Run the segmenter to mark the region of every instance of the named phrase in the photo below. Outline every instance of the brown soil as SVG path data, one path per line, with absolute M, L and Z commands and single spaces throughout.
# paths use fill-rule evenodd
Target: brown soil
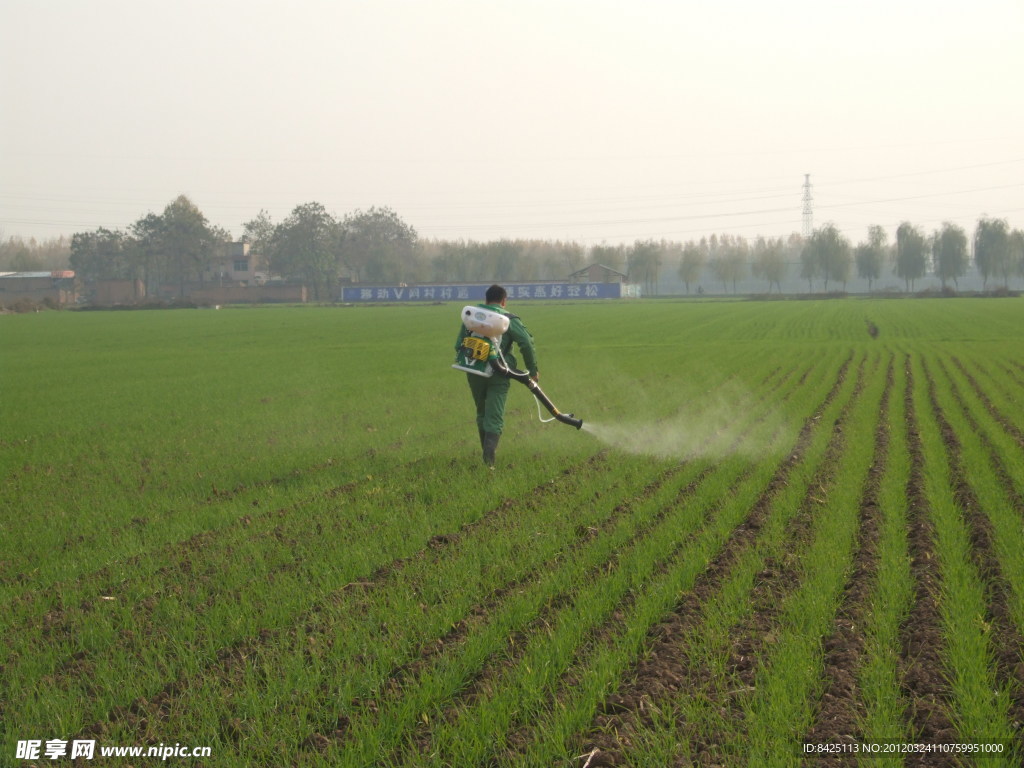
M 568 601 L 568 596 L 560 595 L 547 605 L 538 617 L 511 639 L 509 651 L 498 660 L 482 669 L 459 695 L 446 706 L 445 719 L 455 718 L 460 710 L 472 705 L 474 699 L 488 695 L 502 673 L 518 662 L 527 646 L 528 639 L 536 632 L 541 630 Z M 683 506 L 711 471 L 709 466 L 677 493 L 675 499 L 651 519 L 637 534 L 634 541 L 643 537 L 674 509 Z M 615 631 L 627 613 L 634 596 L 629 596 L 613 613 L 609 621 L 592 632 L 586 647 L 579 650 L 577 656 L 585 656 L 589 649 L 601 643 Z M 653 481 L 636 497 L 618 506 L 613 515 L 601 529 L 607 531 L 623 512 L 628 512 L 635 502 L 651 497 L 670 478 L 683 469 L 681 465 Z M 426 723 L 419 725 L 412 739 L 419 753 L 427 754 L 431 748 L 432 740 L 430 728 Z M 511 752 L 529 743 L 531 729 L 524 725 L 512 732 L 508 739 Z M 588 581 L 599 578 L 617 565 L 617 559 L 613 557 L 610 561 L 593 567 L 587 576 Z M 758 402 L 763 402 L 784 386 L 792 372 L 787 372 Z M 659 567 L 664 570 L 692 536 L 678 543 L 673 552 Z M 759 419 L 734 441 L 734 447 L 763 419 Z M 588 529 L 584 538 L 593 538 L 601 532 L 596 529 Z M 571 686 L 568 672 L 559 687 Z M 410 671 L 415 672 L 425 665 L 418 660 Z M 392 686 L 396 693 L 402 689 L 403 683 Z M 336 737 L 343 736 L 343 730 L 335 733 Z M 458 638 L 465 634 L 460 632 Z
M 915 601 L 901 634 L 901 655 L 902 691 L 909 704 L 907 712 L 907 731 L 911 742 L 956 742 L 958 738 L 951 717 L 948 685 L 944 677 L 941 651 L 943 644 L 939 606 L 940 577 L 934 547 L 934 531 L 929 516 L 923 478 L 924 466 L 923 451 L 912 394 L 915 385 L 909 356 L 906 361 L 907 388 L 905 393 L 906 423 L 911 464 L 907 490 L 908 506 L 908 541 L 915 597 Z M 949 756 L 912 754 L 906 757 L 906 766 L 956 766 L 956 761 Z
M 956 400 L 971 431 L 979 438 L 990 458 L 1003 488 L 1015 509 L 1024 521 L 1024 498 L 1017 492 L 1011 472 L 1002 454 L 987 436 L 971 413 L 962 394 L 954 383 L 950 380 L 952 394 Z M 1005 419 L 994 407 L 970 375 L 965 372 L 980 401 L 996 422 L 1024 448 L 1024 435 Z M 956 443 L 956 455 L 959 456 L 959 443 Z M 959 364 L 954 357 L 954 363 Z M 943 365 L 944 372 L 948 373 Z
M 878 496 L 879 488 L 888 456 L 889 433 L 888 410 L 894 378 L 893 362 L 890 358 L 881 406 L 881 415 L 875 434 L 875 452 L 862 495 L 860 519 L 852 571 L 844 591 L 832 634 L 824 640 L 824 673 L 825 689 L 820 701 L 815 724 L 804 738 L 803 742 L 816 744 L 850 742 L 862 738 L 859 728 L 864 709 L 857 681 L 864 651 L 863 623 L 871 607 L 868 602 L 878 565 L 877 549 L 882 517 Z M 815 761 L 816 766 L 848 766 L 848 755 L 823 755 Z
M 973 562 L 986 586 L 988 613 L 984 620 L 991 628 L 999 682 L 1011 690 L 1010 716 L 1019 731 L 1024 725 L 1024 639 L 1016 629 L 1010 611 L 1011 589 L 1002 574 L 994 543 L 994 534 L 990 520 L 982 510 L 982 506 L 966 478 L 961 445 L 952 426 L 947 420 L 937 400 L 934 379 L 927 370 L 929 396 L 934 415 L 939 426 L 951 469 L 951 479 L 957 505 L 963 512 L 970 534 Z M 998 453 L 985 438 L 965 405 L 959 392 L 953 384 L 951 390 L 971 430 L 980 437 L 1006 488 L 1010 497 L 1016 499 L 1017 509 L 1021 509 L 1020 500 L 1013 491 L 1009 477 Z
M 1024 447 L 1024 431 L 1022 431 L 1006 418 L 996 407 L 972 374 L 958 358 L 952 357 L 952 362 L 962 373 L 966 378 L 982 404 L 989 413 L 1007 433 L 1011 435 L 1018 444 Z
M 790 473 L 803 459 L 814 428 L 839 391 L 847 375 L 852 356 L 843 365 L 831 390 L 813 415 L 805 421 L 795 444 L 751 509 L 745 520 L 733 532 L 718 555 L 698 578 L 670 615 L 650 630 L 648 647 L 643 657 L 625 674 L 615 693 L 605 699 L 589 730 L 579 736 L 577 743 L 579 753 L 590 754 L 590 766 L 627 765 L 628 760 L 624 753 L 635 733 L 648 726 L 658 708 L 656 702 L 684 690 L 706 693 L 718 702 L 716 706 L 727 716 L 731 707 L 728 691 L 711 690 L 708 671 L 689 662 L 686 645 L 701 621 L 704 606 L 718 591 L 740 555 L 753 544 L 766 521 L 775 495 L 787 484 Z M 715 765 L 713 740 L 696 735 L 693 740 L 696 746 L 698 765 Z M 745 660 L 734 653 L 732 661 L 734 671 L 738 673 Z M 761 575 L 770 578 L 775 575 L 769 568 Z
M 733 652 L 728 669 L 732 677 L 725 682 L 726 691 L 717 690 L 716 695 L 723 709 L 730 711 L 734 721 L 742 720 L 744 713 L 740 698 L 731 691 L 751 691 L 755 689 L 761 659 L 765 656 L 777 633 L 779 610 L 786 597 L 800 585 L 799 553 L 806 549 L 813 537 L 813 525 L 818 508 L 826 502 L 831 478 L 835 476 L 846 443 L 844 432 L 849 414 L 867 382 L 862 361 L 854 391 L 833 426 L 832 434 L 821 465 L 808 485 L 808 490 L 796 514 L 787 525 L 787 544 L 784 555 L 776 560 L 769 557 L 751 593 L 752 613 L 729 633 L 733 636 Z M 702 744 L 699 740 L 693 742 L 696 749 L 712 755 L 716 744 L 724 741 L 713 736 Z

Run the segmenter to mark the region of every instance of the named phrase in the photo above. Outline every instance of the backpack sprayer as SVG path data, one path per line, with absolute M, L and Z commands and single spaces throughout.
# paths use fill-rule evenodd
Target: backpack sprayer
M 509 329 L 509 316 L 480 307 L 466 306 L 461 310 L 461 320 L 470 333 L 463 339 L 462 347 L 458 350 L 453 368 L 484 377 L 489 377 L 496 373 L 524 384 L 536 398 L 539 406 L 543 404 L 552 415 L 553 419 L 540 419 L 544 421 L 557 420 L 578 429 L 582 429 L 583 421 L 572 414 L 565 414 L 559 411 L 528 372 L 514 369 L 508 366 L 500 350 L 501 337 Z

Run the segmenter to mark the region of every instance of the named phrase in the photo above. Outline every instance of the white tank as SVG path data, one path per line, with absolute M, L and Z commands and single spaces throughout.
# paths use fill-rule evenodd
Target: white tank
M 461 318 L 464 325 L 470 332 L 493 339 L 498 339 L 508 330 L 510 317 L 481 307 L 471 306 L 465 306 L 461 312 Z

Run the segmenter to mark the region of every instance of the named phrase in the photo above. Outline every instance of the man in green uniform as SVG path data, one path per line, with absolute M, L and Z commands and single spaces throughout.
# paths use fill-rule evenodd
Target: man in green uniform
M 467 372 L 467 378 L 476 408 L 476 415 L 484 462 L 490 467 L 494 466 L 496 449 L 502 432 L 505 406 L 511 380 L 496 372 L 488 377 Z M 499 285 L 492 285 L 486 292 L 482 308 L 505 315 L 509 318 L 509 329 L 501 336 L 500 347 L 501 353 L 508 367 L 518 368 L 516 359 L 511 352 L 513 341 L 517 344 L 530 377 L 536 381 L 538 377 L 537 361 L 533 338 L 518 316 L 505 311 L 507 291 Z M 462 324 L 455 346 L 456 352 L 463 348 L 463 339 L 471 332 Z

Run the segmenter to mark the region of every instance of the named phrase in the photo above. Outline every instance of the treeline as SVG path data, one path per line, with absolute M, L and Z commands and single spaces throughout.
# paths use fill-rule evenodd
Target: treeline
M 264 210 L 243 226 L 242 241 L 249 243 L 257 271 L 264 271 L 309 286 L 316 300 L 331 297 L 336 284 L 347 274 L 354 281 L 389 280 L 415 271 L 417 232 L 388 208 L 373 208 L 366 212 L 356 211 L 339 220 L 317 202 L 297 206 L 285 220 L 275 224 Z M 185 196 L 179 196 L 159 214 L 147 214 L 122 231 L 100 228 L 93 232 L 77 233 L 71 238 L 69 264 L 84 281 L 104 279 L 141 279 L 147 286 L 176 285 L 183 296 L 190 285 L 203 283 L 215 259 L 224 257 L 226 245 L 233 240 L 228 232 L 211 225 L 199 209 Z
M 26 272 L 64 270 L 69 267 L 70 240 L 62 235 L 61 237 L 40 241 L 33 238 L 26 240 L 19 237 L 10 237 L 0 243 L 0 272 Z
M 284 220 L 275 223 L 265 210 L 243 225 L 242 241 L 248 243 L 258 270 L 309 286 L 315 300 L 335 297 L 340 281 L 373 284 L 561 280 L 589 263 L 599 263 L 623 273 L 647 295 L 656 294 L 660 278 L 671 269 L 689 292 L 706 279 L 721 286 L 722 292 L 736 292 L 737 283 L 750 277 L 764 282 L 765 292 L 781 291 L 784 279 L 806 280 L 809 291 L 843 290 L 853 275 L 868 281 L 869 289 L 885 275 L 895 274 L 911 292 L 916 281 L 930 274 L 955 285 L 973 263 L 986 285 L 991 281 L 1008 286 L 1011 277 L 1024 275 L 1024 233 L 1003 219 L 981 218 L 972 234 L 949 222 L 929 234 L 907 221 L 900 224 L 891 243 L 883 226 L 871 226 L 861 241 L 853 244 L 831 223 L 814 230 L 809 239 L 798 236 L 747 239 L 723 233 L 684 242 L 639 240 L 631 244 L 584 246 L 574 242 L 521 239 L 488 241 L 420 239 L 415 229 L 387 207 L 352 212 L 339 219 L 317 202 L 298 205 Z M 83 279 L 138 278 L 151 284 L 178 284 L 184 294 L 187 283 L 201 283 L 213 260 L 231 239 L 230 233 L 210 225 L 200 210 L 185 196 L 179 196 L 159 214 L 147 214 L 123 231 L 102 229 L 73 235 L 69 249 L 69 264 Z
M 855 268 L 857 276 L 868 281 L 870 291 L 874 281 L 880 279 L 887 268 L 904 281 L 906 290 L 912 292 L 916 281 L 930 274 L 940 279 L 943 289 L 950 283 L 956 284 L 967 272 L 972 260 L 985 285 L 991 280 L 1008 287 L 1011 276 L 1024 276 L 1024 231 L 1010 228 L 1006 220 L 982 218 L 978 222 L 971 241 L 963 227 L 947 222 L 928 235 L 910 222 L 902 222 L 896 230 L 894 243 L 889 245 L 884 228 L 871 226 L 866 239 L 854 246 L 831 224 L 815 230 L 800 251 L 800 277 L 807 280 L 811 291 L 815 280 L 820 280 L 827 293 L 830 283 L 845 285 Z
M 214 258 L 224 252 L 225 244 L 231 240 L 230 233 L 209 223 L 205 215 L 183 194 L 167 205 L 161 214 L 146 214 L 123 231 L 100 228 L 93 232 L 75 233 L 71 240 L 69 262 L 76 275 L 86 281 L 105 279 L 139 279 L 150 285 L 175 284 L 183 295 L 188 284 L 202 281 Z

